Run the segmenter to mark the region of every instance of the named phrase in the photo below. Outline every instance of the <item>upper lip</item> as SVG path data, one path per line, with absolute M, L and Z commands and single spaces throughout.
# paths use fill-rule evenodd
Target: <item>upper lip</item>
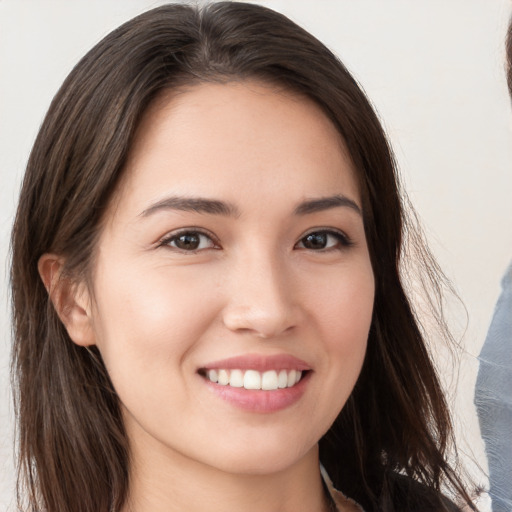
M 288 354 L 267 355 L 253 354 L 244 355 L 227 358 L 209 363 L 202 368 L 206 370 L 213 369 L 232 369 L 255 370 L 261 372 L 272 370 L 298 370 L 303 371 L 310 370 L 311 366 L 303 360 Z

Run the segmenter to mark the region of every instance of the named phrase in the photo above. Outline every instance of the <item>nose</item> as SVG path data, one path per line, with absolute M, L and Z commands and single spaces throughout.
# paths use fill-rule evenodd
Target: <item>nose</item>
M 267 339 L 276 337 L 292 331 L 299 324 L 301 315 L 300 310 L 289 269 L 276 258 L 270 258 L 267 254 L 260 257 L 253 255 L 244 259 L 242 263 L 235 267 L 230 275 L 228 289 L 229 297 L 223 312 L 223 323 L 229 330 L 241 333 L 249 333 L 261 338 Z

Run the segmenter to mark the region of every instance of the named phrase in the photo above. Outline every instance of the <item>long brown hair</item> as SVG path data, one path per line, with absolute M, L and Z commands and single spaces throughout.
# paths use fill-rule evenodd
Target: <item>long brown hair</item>
M 128 489 L 129 448 L 121 417 L 119 403 L 98 351 L 74 345 L 60 321 L 38 274 L 37 263 L 43 253 L 53 252 L 65 259 L 63 275 L 71 279 L 87 277 L 91 269 L 101 220 L 121 174 L 138 122 L 151 101 L 165 89 L 199 82 L 219 82 L 253 78 L 279 84 L 308 96 L 320 106 L 342 135 L 357 171 L 363 205 L 365 229 L 376 281 L 375 307 L 365 362 L 355 389 L 333 426 L 320 442 L 320 456 L 335 485 L 362 504 L 366 510 L 394 510 L 400 473 L 419 483 L 416 492 L 442 510 L 441 490 L 447 481 L 458 498 L 470 503 L 462 483 L 446 460 L 452 432 L 447 406 L 412 308 L 403 288 L 400 272 L 405 217 L 393 156 L 377 117 L 361 89 L 343 65 L 324 45 L 285 17 L 261 6 L 222 2 L 199 8 L 182 5 L 167 5 L 142 14 L 109 34 L 78 63 L 55 96 L 40 130 L 29 159 L 12 236 L 12 290 L 14 329 L 13 367 L 19 443 L 19 502 L 28 499 L 28 510 L 91 512 L 120 510 Z

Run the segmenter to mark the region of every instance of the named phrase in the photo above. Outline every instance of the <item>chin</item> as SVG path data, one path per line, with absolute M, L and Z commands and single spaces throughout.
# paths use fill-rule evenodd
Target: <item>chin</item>
M 306 458 L 313 456 L 318 453 L 317 442 L 307 446 L 301 445 L 299 441 L 288 435 L 288 442 L 281 440 L 274 443 L 269 443 L 268 439 L 262 442 L 250 441 L 240 449 L 233 447 L 222 454 L 222 463 L 217 457 L 215 463 L 216 467 L 226 472 L 231 473 L 257 476 L 281 472 L 299 463 Z

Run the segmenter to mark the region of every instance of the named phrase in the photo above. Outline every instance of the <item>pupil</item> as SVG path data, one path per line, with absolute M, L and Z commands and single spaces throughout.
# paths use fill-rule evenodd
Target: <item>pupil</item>
M 192 250 L 197 249 L 200 243 L 199 236 L 195 234 L 181 234 L 176 241 L 176 245 L 181 249 Z
M 312 233 L 307 235 L 304 242 L 305 247 L 312 249 L 321 249 L 325 248 L 327 241 L 327 235 L 324 233 Z

